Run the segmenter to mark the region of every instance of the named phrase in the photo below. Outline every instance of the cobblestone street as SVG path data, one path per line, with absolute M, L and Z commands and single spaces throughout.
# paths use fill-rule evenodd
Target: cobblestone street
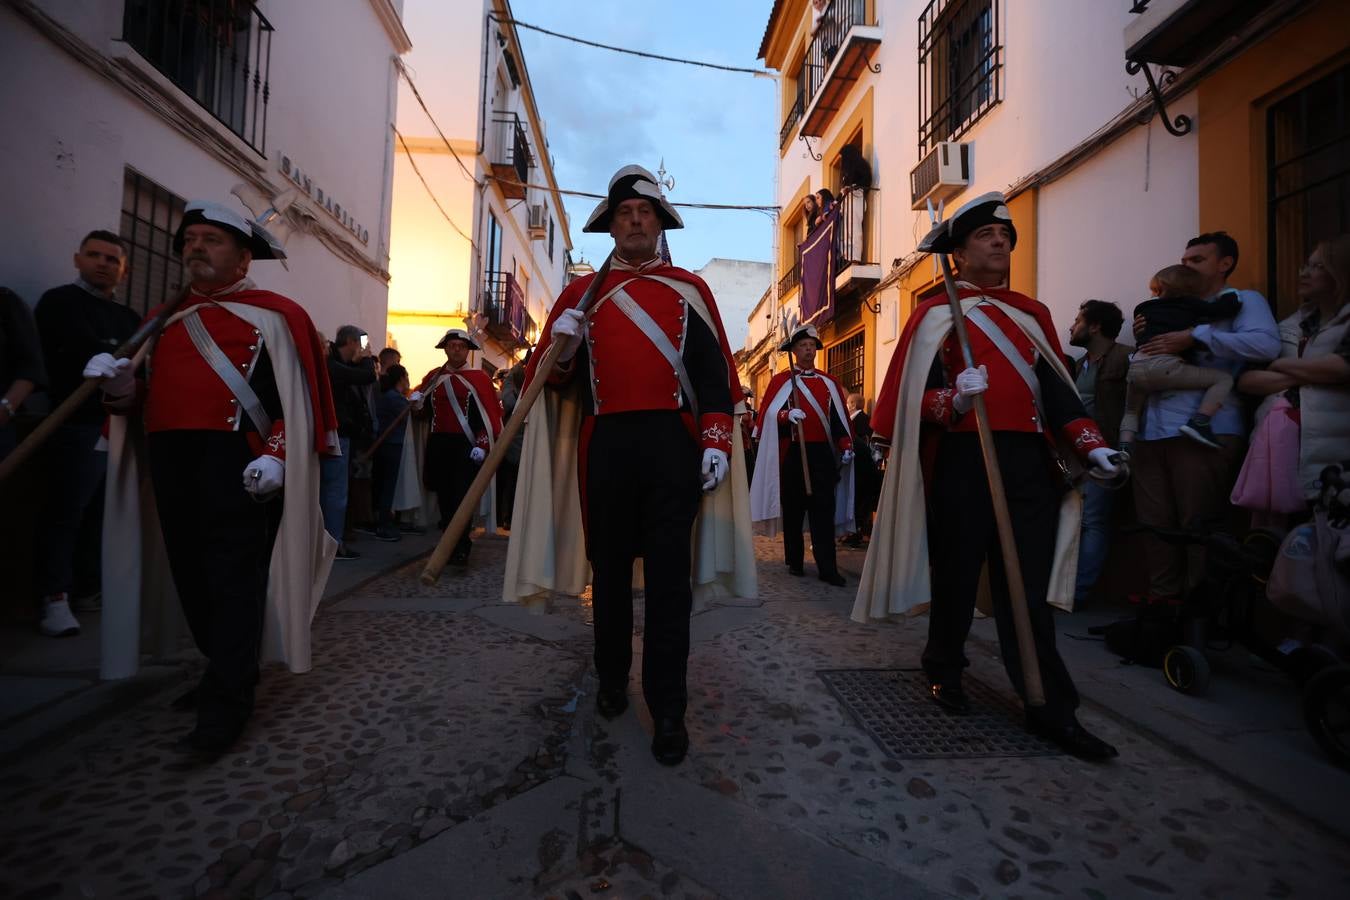
M 246 739 L 212 765 L 187 761 L 171 747 L 191 719 L 168 706 L 195 674 L 66 735 L 0 772 L 0 895 L 7 897 L 851 897 L 1326 897 L 1350 895 L 1350 854 L 1343 838 L 1091 705 L 1081 712 L 1086 724 L 1122 750 L 1118 762 L 1095 766 L 1055 754 L 999 758 L 891 758 L 857 723 L 818 674 L 824 670 L 916 667 L 926 620 L 864 628 L 847 620 L 853 592 L 786 575 L 776 542 L 759 541 L 761 597 L 754 605 L 716 605 L 693 618 L 689 761 L 672 770 L 658 766 L 648 752 L 650 726 L 635 675 L 630 712 L 610 723 L 594 715 L 587 601 L 564 598 L 544 617 L 498 603 L 505 539 L 478 540 L 468 573 L 448 571 L 436 587 L 423 587 L 414 561 L 325 607 L 314 622 L 315 668 L 304 677 L 268 669 Z M 1011 694 L 982 622 L 970 674 L 1000 694 Z M 852 585 L 863 558 L 857 552 L 841 556 Z

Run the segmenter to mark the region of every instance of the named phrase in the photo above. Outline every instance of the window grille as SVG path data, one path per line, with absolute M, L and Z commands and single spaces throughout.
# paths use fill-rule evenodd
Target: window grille
M 172 248 L 172 239 L 183 216 L 185 201 L 134 170 L 127 167 L 124 173 L 124 190 L 119 235 L 127 242 L 129 263 L 125 295 L 127 306 L 141 314 L 171 299 L 182 286 L 182 264 Z
M 273 27 L 250 0 L 126 0 L 123 17 L 123 39 L 154 67 L 261 155 L 265 155 L 266 113 L 270 92 L 270 52 Z
M 998 0 L 931 0 L 919 19 L 919 155 L 921 159 L 937 142 L 955 139 L 965 132 L 1003 98 L 1001 78 L 1003 47 L 999 42 Z
M 859 331 L 854 335 L 830 347 L 827 351 L 827 371 L 841 382 L 846 393 L 862 393 L 864 382 L 865 352 L 865 332 Z
M 1350 231 L 1350 66 L 1344 67 L 1271 106 L 1267 116 L 1269 299 L 1281 317 L 1293 312 L 1298 306 L 1297 287 L 1300 268 L 1318 241 Z

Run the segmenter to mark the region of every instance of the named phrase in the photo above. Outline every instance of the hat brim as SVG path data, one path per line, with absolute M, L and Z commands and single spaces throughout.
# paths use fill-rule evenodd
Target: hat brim
M 664 230 L 682 229 L 684 225 L 682 218 L 653 182 L 643 178 L 630 178 L 622 193 L 616 195 L 614 182 L 611 182 L 610 195 L 601 201 L 592 212 L 582 230 L 586 233 L 609 233 L 613 214 L 610 201 L 619 200 L 612 205 L 616 207 L 625 199 L 644 199 L 650 202 L 662 224 Z M 621 170 L 621 175 L 629 170 Z
M 470 350 L 480 350 L 481 348 L 475 342 L 464 335 L 458 334 L 446 334 L 435 346 L 436 349 L 442 349 L 452 340 L 460 340 L 467 344 Z
M 815 341 L 818 349 L 824 345 L 814 327 L 798 329 L 786 340 L 779 347 L 779 352 L 790 352 L 793 346 L 798 342 L 804 339 L 811 339 Z

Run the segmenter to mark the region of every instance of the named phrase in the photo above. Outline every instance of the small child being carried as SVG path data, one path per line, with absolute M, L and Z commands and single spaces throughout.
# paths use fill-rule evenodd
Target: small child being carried
M 1217 450 L 1221 446 L 1211 427 L 1211 420 L 1233 387 L 1233 377 L 1223 370 L 1188 364 L 1180 354 L 1144 354 L 1138 351 L 1132 356 L 1127 376 L 1125 413 L 1121 423 L 1121 448 L 1132 443 L 1139 428 L 1139 416 L 1150 393 L 1163 391 L 1205 389 L 1197 412 L 1179 429 L 1183 435 Z M 1203 283 L 1198 273 L 1183 265 L 1171 265 L 1157 272 L 1149 284 L 1153 298 L 1140 304 L 1134 312 L 1145 319 L 1145 329 L 1136 336 L 1140 347 L 1159 335 L 1187 329 L 1199 324 L 1233 319 L 1240 311 L 1241 300 L 1235 291 L 1226 292 L 1211 300 L 1198 297 Z

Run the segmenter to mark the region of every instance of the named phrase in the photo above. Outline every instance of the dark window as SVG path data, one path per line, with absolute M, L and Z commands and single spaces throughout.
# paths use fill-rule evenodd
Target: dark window
M 122 38 L 167 78 L 258 152 L 265 155 L 266 111 L 270 90 L 270 47 L 273 28 L 250 0 L 125 0 Z
M 501 264 L 503 233 L 502 228 L 494 212 L 489 209 L 488 216 L 488 237 L 485 285 L 485 295 L 483 299 L 483 311 L 490 316 L 499 310 L 505 300 L 505 274 L 501 270 Z
M 931 0 L 919 19 L 919 153 L 920 159 L 937 142 L 954 139 L 966 131 L 1001 99 L 1002 46 L 998 41 L 997 0 Z
M 1319 241 L 1350 231 L 1350 67 L 1345 67 L 1271 106 L 1267 116 L 1269 276 L 1270 301 L 1281 316 L 1294 312 L 1299 302 L 1296 293 L 1299 269 Z
M 548 222 L 548 256 L 551 263 L 554 259 L 555 222 L 550 215 Z
M 149 310 L 170 299 L 179 290 L 182 280 L 182 265 L 172 249 L 172 239 L 182 218 L 185 201 L 129 167 L 124 173 L 124 191 L 119 234 L 129 245 L 129 263 L 125 297 L 128 306 L 143 315 Z
M 827 371 L 841 382 L 846 393 L 862 393 L 864 381 L 865 351 L 865 333 L 860 331 L 854 335 L 834 345 L 827 350 Z

